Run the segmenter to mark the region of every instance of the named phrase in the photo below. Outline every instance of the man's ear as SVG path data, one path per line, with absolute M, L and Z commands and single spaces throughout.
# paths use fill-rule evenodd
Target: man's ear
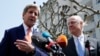
M 22 14 L 22 17 L 24 17 L 24 14 Z

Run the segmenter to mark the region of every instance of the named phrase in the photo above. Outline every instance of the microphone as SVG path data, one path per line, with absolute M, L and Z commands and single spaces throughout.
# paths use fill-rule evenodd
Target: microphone
M 85 43 L 85 48 L 89 49 L 88 50 L 89 56 L 91 56 L 90 47 L 90 43 L 88 39 Z
M 32 40 L 33 44 L 41 48 L 45 48 L 45 45 L 49 43 L 47 39 L 43 37 L 41 33 L 34 33 L 32 36 Z
M 85 47 L 89 49 L 90 47 L 90 43 L 88 39 L 85 43 Z
M 54 56 L 64 56 L 64 52 L 63 54 L 62 49 L 58 43 L 53 41 L 51 38 L 52 36 L 47 32 L 43 32 L 42 35 L 43 37 L 48 39 L 49 43 L 46 47 L 47 49 L 51 51 Z
M 45 31 L 45 32 L 42 33 L 42 36 L 47 39 L 49 43 L 45 46 L 49 51 L 52 51 L 51 47 L 53 47 L 53 49 L 56 49 L 55 42 L 50 38 L 52 37 L 49 33 Z
M 62 47 L 66 47 L 68 44 L 68 40 L 66 36 L 62 34 L 59 36 L 58 37 L 56 40 L 57 43 Z
M 42 36 L 48 40 L 50 42 L 55 42 L 51 39 L 52 37 L 49 33 L 45 31 L 45 32 L 42 33 Z

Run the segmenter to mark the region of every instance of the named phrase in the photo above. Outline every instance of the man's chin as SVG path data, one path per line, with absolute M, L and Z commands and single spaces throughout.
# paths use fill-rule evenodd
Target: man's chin
M 69 31 L 72 33 L 76 33 L 78 31 Z
M 35 25 L 33 24 L 29 24 L 28 27 L 33 27 Z

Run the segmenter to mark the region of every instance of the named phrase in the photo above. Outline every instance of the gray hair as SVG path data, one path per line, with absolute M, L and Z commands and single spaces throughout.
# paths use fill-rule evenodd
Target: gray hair
M 36 8 L 38 11 L 38 16 L 40 13 L 40 7 L 35 4 L 30 4 L 26 6 L 23 11 L 23 15 L 26 13 L 29 8 Z
M 87 25 L 86 22 L 85 23 L 81 17 L 77 15 L 74 15 L 68 18 L 67 19 L 67 23 L 68 25 L 68 21 L 73 18 L 77 21 L 80 22 L 82 22 L 82 32 L 84 30 L 84 26 Z
M 73 18 L 79 22 L 82 22 L 84 27 L 86 24 L 83 20 L 79 15 L 74 15 L 68 18 L 67 19 L 67 24 L 69 20 L 69 19 Z

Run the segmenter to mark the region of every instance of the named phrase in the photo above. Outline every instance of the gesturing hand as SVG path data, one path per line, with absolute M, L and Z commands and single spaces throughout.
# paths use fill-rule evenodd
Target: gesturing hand
M 19 50 L 24 51 L 28 53 L 33 51 L 35 48 L 29 41 L 23 40 L 18 40 L 20 39 L 16 40 L 17 41 L 13 43 L 17 45 L 16 46 Z

